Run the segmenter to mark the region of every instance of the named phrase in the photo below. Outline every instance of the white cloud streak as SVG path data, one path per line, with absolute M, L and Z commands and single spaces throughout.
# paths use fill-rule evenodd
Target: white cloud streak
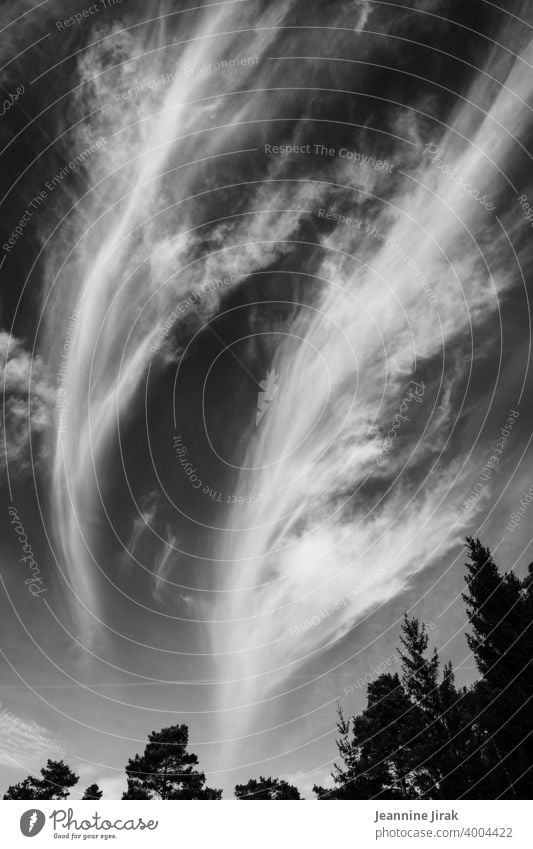
M 154 91 L 146 98 L 129 97 L 119 111 L 112 108 L 113 93 L 170 69 L 163 50 L 164 32 L 145 43 L 117 32 L 112 51 L 101 46 L 85 52 L 79 68 L 86 85 L 79 93 L 80 108 L 104 107 L 79 135 L 80 146 L 103 135 L 108 142 L 94 158 L 93 177 L 105 179 L 67 237 L 69 247 L 81 240 L 69 262 L 69 297 L 60 282 L 54 304 L 64 315 L 76 304 L 82 313 L 69 361 L 67 394 L 71 410 L 66 432 L 57 437 L 54 465 L 55 523 L 75 587 L 90 606 L 95 605 L 88 546 L 98 499 L 91 466 L 104 458 L 115 436 L 117 417 L 130 411 L 152 356 L 149 349 L 176 300 L 222 274 L 232 274 L 235 285 L 293 250 L 282 242 L 296 235 L 304 218 L 315 219 L 321 205 L 357 218 L 364 207 L 365 223 L 376 228 L 362 236 L 341 223 L 317 246 L 313 272 L 322 282 L 321 300 L 298 313 L 291 327 L 292 337 L 273 347 L 271 367 L 280 375 L 278 395 L 255 432 L 251 430 L 243 466 L 260 468 L 239 474 L 238 491 L 274 492 L 273 502 L 249 505 L 227 517 L 232 532 L 213 543 L 213 556 L 224 560 L 218 601 L 198 605 L 199 612 L 222 622 L 209 628 L 213 650 L 227 652 L 219 664 L 220 706 L 246 705 L 275 689 L 295 665 L 342 638 L 366 611 L 405 589 L 410 578 L 457 543 L 464 528 L 456 520 L 457 489 L 466 481 L 461 458 L 429 471 L 454 423 L 454 390 L 468 373 L 468 358 L 453 352 L 497 313 L 498 299 L 512 282 L 501 256 L 504 239 L 495 220 L 418 148 L 420 165 L 413 168 L 398 146 L 398 162 L 405 160 L 407 173 L 389 181 L 363 166 L 356 172 L 342 159 L 333 160 L 327 178 L 339 185 L 355 184 L 367 194 L 329 188 L 327 183 L 268 183 L 247 192 L 243 212 L 261 212 L 210 226 L 212 253 L 205 263 L 195 264 L 203 242 L 194 228 L 206 210 L 203 171 L 175 163 L 209 158 L 247 147 L 246 123 L 261 119 L 269 103 L 267 93 L 234 99 L 221 97 L 228 80 L 197 73 Z M 523 131 L 527 113 L 505 94 L 491 89 L 471 93 L 484 100 L 489 115 L 474 129 L 470 147 L 453 132 L 472 130 L 471 109 L 466 105 L 453 117 L 453 127 L 432 140 L 445 149 L 465 182 L 483 193 L 493 186 L 489 157 L 502 167 L 515 151 L 511 133 Z M 235 30 L 235 13 L 225 6 L 200 19 L 179 56 L 189 68 L 238 54 L 261 56 L 259 66 L 245 67 L 236 87 L 266 88 L 274 77 L 266 57 L 276 36 L 266 28 L 282 21 L 288 5 L 279 3 L 266 9 L 254 33 L 212 38 L 218 31 Z M 376 463 L 386 434 L 408 384 L 430 360 L 437 362 L 444 348 L 449 354 L 442 376 L 427 378 L 423 402 L 399 434 L 383 470 Z M 155 595 L 162 601 L 177 536 L 169 528 L 167 542 L 154 558 Z M 506 84 L 526 103 L 533 96 L 533 81 L 527 65 L 518 58 L 507 71 Z M 352 600 L 297 640 L 290 627 L 349 594 Z M 262 177 L 292 176 L 292 167 L 273 160 Z M 201 318 L 216 314 L 217 297 L 201 301 Z M 221 713 L 220 735 L 234 728 L 235 717 Z M 430 298 L 413 269 L 420 268 L 434 297 Z M 371 498 L 366 491 L 369 479 L 380 492 Z M 51 256 L 50 273 L 59 269 L 59 255 Z M 428 463 L 425 482 L 416 467 Z M 386 487 L 401 472 L 401 480 L 389 492 Z M 135 547 L 141 529 L 135 526 L 131 543 Z M 478 234 L 479 248 L 472 242 L 469 227 Z M 227 679 L 241 679 L 235 688 L 224 685 Z M 306 83 L 304 65 L 297 82 Z M 84 232 L 101 215 L 102 223 Z M 296 214 L 280 215 L 289 206 Z

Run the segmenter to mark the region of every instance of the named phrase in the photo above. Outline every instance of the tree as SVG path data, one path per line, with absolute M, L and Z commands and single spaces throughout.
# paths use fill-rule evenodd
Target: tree
M 235 795 L 237 799 L 244 800 L 300 800 L 301 798 L 299 791 L 296 787 L 281 779 L 260 776 L 259 780 L 251 779 L 245 785 L 237 785 L 235 788 Z
M 5 800 L 34 799 L 49 800 L 65 800 L 69 795 L 70 789 L 80 780 L 63 761 L 56 761 L 48 760 L 46 766 L 40 770 L 43 779 L 38 779 L 30 775 L 20 783 L 9 787 L 4 797 Z
M 46 768 L 41 769 L 41 774 L 43 778 L 43 783 L 47 790 L 47 795 L 43 798 L 61 800 L 66 799 L 69 795 L 71 788 L 76 785 L 79 779 L 63 761 L 54 761 L 48 760 Z
M 440 718 L 439 683 L 439 657 L 436 648 L 428 659 L 426 655 L 429 639 L 426 626 L 415 618 L 409 618 L 406 614 L 403 619 L 400 641 L 402 647 L 399 651 L 402 662 L 402 682 L 412 704 L 416 705 L 422 718 L 421 730 L 416 740 L 416 750 L 418 789 L 420 795 L 426 795 L 430 798 L 438 797 L 436 790 L 442 779 L 442 772 L 439 768 L 439 758 L 441 746 L 446 744 L 445 732 Z
M 501 574 L 490 553 L 477 539 L 467 538 L 468 560 L 466 564 L 466 592 L 463 596 L 471 629 L 466 638 L 482 677 L 476 684 L 475 694 L 480 724 L 485 731 L 488 751 L 492 753 L 493 765 L 492 772 L 500 784 L 498 795 L 504 798 L 531 798 L 533 791 L 533 744 L 531 726 L 531 712 L 533 708 L 533 612 L 532 569 L 523 583 L 511 572 Z
M 103 795 L 102 791 L 96 783 L 94 783 L 87 787 L 81 800 L 97 800 L 101 799 Z
M 444 799 L 454 799 L 458 798 L 475 799 L 493 798 L 496 794 L 493 779 L 489 771 L 484 733 L 477 720 L 475 708 L 474 688 L 463 687 L 459 692 L 456 688 L 452 665 L 448 662 L 443 669 L 442 680 L 439 685 L 438 698 L 440 713 L 438 720 L 441 735 L 440 750 L 438 754 L 438 764 L 440 776 L 438 797 Z
M 122 797 L 123 800 L 148 800 L 154 798 L 150 791 L 144 787 L 142 783 L 137 779 L 128 777 L 127 782 L 127 788 Z
M 4 800 L 21 800 L 40 799 L 47 798 L 41 794 L 43 794 L 42 782 L 32 776 L 29 776 L 18 784 L 13 785 L 8 788 L 4 796 Z
M 177 799 L 220 799 L 222 791 L 205 787 L 205 774 L 193 769 L 198 763 L 197 755 L 187 752 L 188 740 L 188 729 L 185 724 L 164 728 L 159 732 L 152 731 L 148 737 L 149 741 L 142 756 L 137 755 L 127 763 L 126 769 L 128 784 L 127 791 L 123 794 L 122 799 L 152 799 L 157 798 L 166 800 Z
M 401 675 L 382 674 L 368 685 L 366 708 L 360 716 L 345 720 L 340 709 L 338 725 L 340 739 L 336 742 L 343 763 L 335 765 L 333 789 L 313 788 L 320 799 L 375 799 L 450 798 L 487 798 L 492 789 L 492 782 L 486 777 L 485 740 L 475 718 L 471 689 L 456 690 L 452 664 L 446 664 L 441 675 L 439 655 L 435 648 L 428 657 L 429 639 L 426 627 L 416 619 L 405 616 L 402 625 L 399 653 L 402 661 Z
M 397 674 L 385 673 L 368 685 L 367 698 L 367 707 L 361 716 L 346 720 L 339 707 L 337 725 L 340 735 L 337 745 L 342 761 L 342 766 L 335 765 L 333 774 L 334 788 L 330 790 L 315 786 L 314 791 L 319 799 L 386 799 L 415 798 L 416 794 L 410 771 L 413 756 L 410 741 L 422 727 L 418 725 L 420 718 L 419 713 L 409 700 Z
M 482 739 L 468 709 L 466 689 L 460 693 L 456 690 L 453 669 L 451 663 L 446 664 L 441 677 L 439 656 L 436 647 L 427 658 L 429 639 L 426 627 L 415 618 L 411 619 L 406 615 L 402 624 L 400 656 L 402 660 L 402 681 L 409 699 L 420 710 L 422 731 L 412 742 L 415 755 L 413 764 L 419 795 L 428 798 L 485 798 L 482 794 L 485 784 L 480 784 L 485 771 L 481 753 Z
M 527 594 L 531 595 L 533 592 L 533 563 L 530 563 L 528 567 L 528 574 L 524 580 L 522 584 L 524 592 L 527 596 Z

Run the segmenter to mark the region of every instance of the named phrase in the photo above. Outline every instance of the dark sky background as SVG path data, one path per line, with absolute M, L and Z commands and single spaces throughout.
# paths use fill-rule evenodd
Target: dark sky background
M 380 664 L 394 668 L 400 617 L 408 610 L 431 624 L 431 641 L 455 666 L 459 686 L 477 676 L 464 636 L 464 535 L 479 535 L 501 565 L 523 576 L 532 557 L 529 513 L 513 521 L 531 481 L 530 285 L 533 237 L 525 203 L 532 203 L 533 19 L 529 3 L 439 0 L 403 2 L 227 2 L 189 10 L 180 2 L 37 2 L 3 2 L 0 9 L 1 161 L 1 352 L 4 378 L 0 780 L 6 787 L 60 754 L 81 777 L 80 789 L 96 780 L 110 799 L 122 793 L 126 759 L 142 749 L 149 731 L 184 721 L 209 782 L 230 796 L 234 784 L 262 774 L 289 777 L 309 798 L 313 783 L 327 783 L 335 753 L 335 702 L 354 714 L 365 704 L 365 688 L 353 685 Z M 24 582 L 32 574 L 7 510 L 15 507 L 41 578 L 37 598 Z

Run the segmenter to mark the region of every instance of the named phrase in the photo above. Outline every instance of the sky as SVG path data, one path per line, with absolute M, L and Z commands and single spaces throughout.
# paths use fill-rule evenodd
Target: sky
M 310 797 L 313 783 L 328 784 L 336 749 L 336 705 L 350 715 L 364 709 L 366 684 L 382 671 L 398 671 L 398 632 L 404 611 L 425 621 L 443 663 L 452 659 L 459 687 L 477 677 L 465 639 L 464 538 L 478 535 L 502 568 L 524 576 L 533 557 L 525 495 L 531 487 L 531 326 L 533 19 L 529 2 L 410 0 L 406 2 L 251 0 L 197 4 L 99 0 L 91 5 L 4 0 L 0 12 L 1 276 L 0 347 L 3 381 L 2 451 L 0 784 L 2 788 L 62 756 L 81 778 L 73 798 L 96 780 L 108 799 L 121 796 L 126 760 L 143 749 L 149 731 L 184 722 L 209 783 L 231 797 L 233 785 L 261 775 L 284 776 Z

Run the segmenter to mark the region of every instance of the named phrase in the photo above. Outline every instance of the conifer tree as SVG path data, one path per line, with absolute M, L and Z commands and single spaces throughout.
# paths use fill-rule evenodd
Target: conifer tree
M 126 769 L 128 784 L 127 790 L 123 795 L 122 799 L 220 799 L 221 791 L 205 787 L 205 774 L 193 768 L 199 763 L 196 754 L 187 752 L 188 740 L 188 729 L 186 725 L 176 725 L 149 734 L 149 741 L 142 755 L 137 755 L 128 762 Z
M 436 647 L 427 658 L 429 642 L 428 629 L 415 618 L 410 619 L 406 614 L 403 621 L 401 637 L 402 682 L 411 701 L 420 711 L 423 732 L 412 741 L 414 775 L 420 797 L 450 799 L 462 797 L 479 799 L 484 786 L 478 786 L 484 773 L 482 757 L 482 739 L 471 719 L 467 703 L 467 692 L 457 693 L 451 662 L 446 664 L 441 677 L 439 656 Z
M 245 785 L 237 785 L 235 788 L 235 796 L 240 800 L 300 800 L 301 796 L 297 788 L 286 781 L 281 779 L 261 776 L 258 780 L 250 779 Z
M 530 576 L 522 582 L 511 572 L 502 575 L 488 550 L 477 539 L 467 538 L 468 557 L 466 580 L 467 590 L 464 595 L 470 627 L 467 639 L 482 677 L 475 687 L 476 699 L 480 724 L 486 732 L 487 748 L 494 760 L 492 772 L 499 782 L 499 794 L 504 798 L 531 798 L 533 791 L 533 745 L 531 727 L 531 713 L 533 709 L 533 601 Z
M 63 800 L 69 796 L 70 789 L 78 782 L 78 778 L 63 761 L 56 761 L 48 760 L 46 766 L 40 770 L 42 779 L 29 776 L 18 784 L 10 786 L 4 796 L 6 800 L 26 799 Z
M 87 787 L 81 800 L 97 800 L 101 799 L 103 795 L 102 791 L 96 783 L 94 783 Z
M 409 701 L 397 674 L 385 673 L 368 685 L 367 707 L 361 716 L 346 720 L 339 708 L 338 726 L 340 737 L 337 744 L 343 765 L 335 765 L 333 791 L 315 786 L 314 791 L 319 799 L 387 799 L 414 798 L 416 793 L 410 772 L 412 755 L 409 741 L 416 733 L 419 714 Z

